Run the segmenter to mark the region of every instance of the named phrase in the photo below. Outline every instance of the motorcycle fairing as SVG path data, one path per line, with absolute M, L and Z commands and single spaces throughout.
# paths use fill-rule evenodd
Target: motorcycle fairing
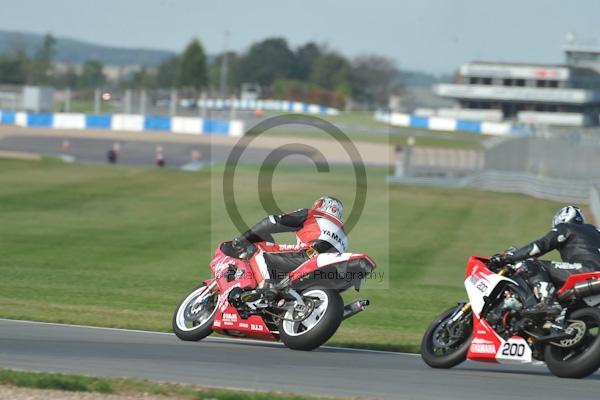
M 517 335 L 505 340 L 497 334 L 487 321 L 480 319 L 479 316 L 474 314 L 473 329 L 473 333 L 470 347 L 467 355 L 467 359 L 476 361 L 500 363 L 505 364 L 520 364 L 531 363 L 533 359 L 531 349 L 524 338 Z
M 491 272 L 480 259 L 473 257 L 469 260 L 468 270 L 469 273 L 465 282 L 465 287 L 472 307 L 473 323 L 473 331 L 471 343 L 467 356 L 468 359 L 478 361 L 504 363 L 532 363 L 532 350 L 523 337 L 515 336 L 505 340 L 496 333 L 486 320 L 481 318 L 481 313 L 488 297 L 494 297 L 493 292 L 501 288 L 504 284 L 509 283 L 518 284 L 513 280 Z
M 479 315 L 486 303 L 485 299 L 489 297 L 497 286 L 502 283 L 511 283 L 517 286 L 519 285 L 513 280 L 494 273 L 487 268 L 483 263 L 478 260 L 474 260 L 474 264 L 470 266 L 470 273 L 464 283 L 471 305 L 473 312 Z
M 277 341 L 278 337 L 272 334 L 270 330 L 261 317 L 257 315 L 251 315 L 246 319 L 242 319 L 237 310 L 232 306 L 225 302 L 226 306 L 222 312 L 219 308 L 214 320 L 213 329 L 217 332 L 233 336 L 272 341 Z

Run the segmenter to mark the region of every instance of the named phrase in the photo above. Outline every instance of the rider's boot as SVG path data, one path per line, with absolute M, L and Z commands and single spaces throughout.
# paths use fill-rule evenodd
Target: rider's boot
M 533 290 L 535 297 L 540 301 L 535 305 L 521 311 L 521 315 L 533 319 L 553 319 L 561 314 L 562 308 L 554 296 L 554 286 L 549 282 L 537 282 L 534 286 Z

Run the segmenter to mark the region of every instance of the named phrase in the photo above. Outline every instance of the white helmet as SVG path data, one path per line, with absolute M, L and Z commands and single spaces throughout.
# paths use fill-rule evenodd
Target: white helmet
M 583 224 L 585 223 L 585 219 L 582 212 L 578 207 L 572 206 L 565 206 L 558 211 L 553 218 L 552 223 L 552 228 L 559 224 L 564 223 L 568 223 Z
M 335 198 L 327 196 L 323 196 L 316 200 L 313 205 L 312 209 L 329 215 L 341 221 L 342 221 L 343 211 L 343 205 L 341 201 Z

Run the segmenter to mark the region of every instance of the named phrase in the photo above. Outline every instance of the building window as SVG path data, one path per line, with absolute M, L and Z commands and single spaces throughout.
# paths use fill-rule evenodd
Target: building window
M 492 79 L 490 78 L 482 78 L 482 82 L 480 82 L 484 85 L 491 85 L 492 83 Z
M 512 86 L 513 84 L 513 80 L 511 79 L 503 79 L 503 85 L 506 86 Z
M 536 86 L 539 87 L 546 87 L 547 81 L 545 80 L 537 80 L 536 82 Z
M 525 86 L 525 80 L 523 79 L 516 79 L 515 81 L 515 85 L 518 86 Z
M 470 77 L 469 80 L 469 84 L 478 84 L 479 82 L 479 78 L 477 77 Z
M 548 86 L 553 88 L 557 88 L 558 86 L 558 81 L 554 80 L 551 80 L 547 82 Z

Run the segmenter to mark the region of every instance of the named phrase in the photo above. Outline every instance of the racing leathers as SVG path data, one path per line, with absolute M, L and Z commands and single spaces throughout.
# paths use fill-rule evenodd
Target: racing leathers
M 535 295 L 540 302 L 551 301 L 554 290 L 554 283 L 562 285 L 571 274 L 578 273 L 600 271 L 600 230 L 591 224 L 562 223 L 557 225 L 543 237 L 511 252 L 507 252 L 502 256 L 502 260 L 508 263 L 513 263 L 524 260 L 523 267 L 528 280 L 532 284 Z M 558 250 L 561 256 L 562 262 L 539 260 L 532 258 L 544 255 L 553 250 Z
M 276 245 L 268 246 L 272 251 L 265 252 L 256 260 L 259 266 L 265 267 L 263 273 L 265 279 L 281 280 L 290 272 L 314 256 L 320 253 L 345 252 L 347 247 L 347 239 L 342 222 L 330 215 L 313 209 L 301 209 L 287 214 L 268 216 L 259 222 L 234 241 L 234 245 L 245 242 L 254 243 L 262 241 L 274 243 L 272 234 L 287 232 L 296 232 L 297 245 Z

